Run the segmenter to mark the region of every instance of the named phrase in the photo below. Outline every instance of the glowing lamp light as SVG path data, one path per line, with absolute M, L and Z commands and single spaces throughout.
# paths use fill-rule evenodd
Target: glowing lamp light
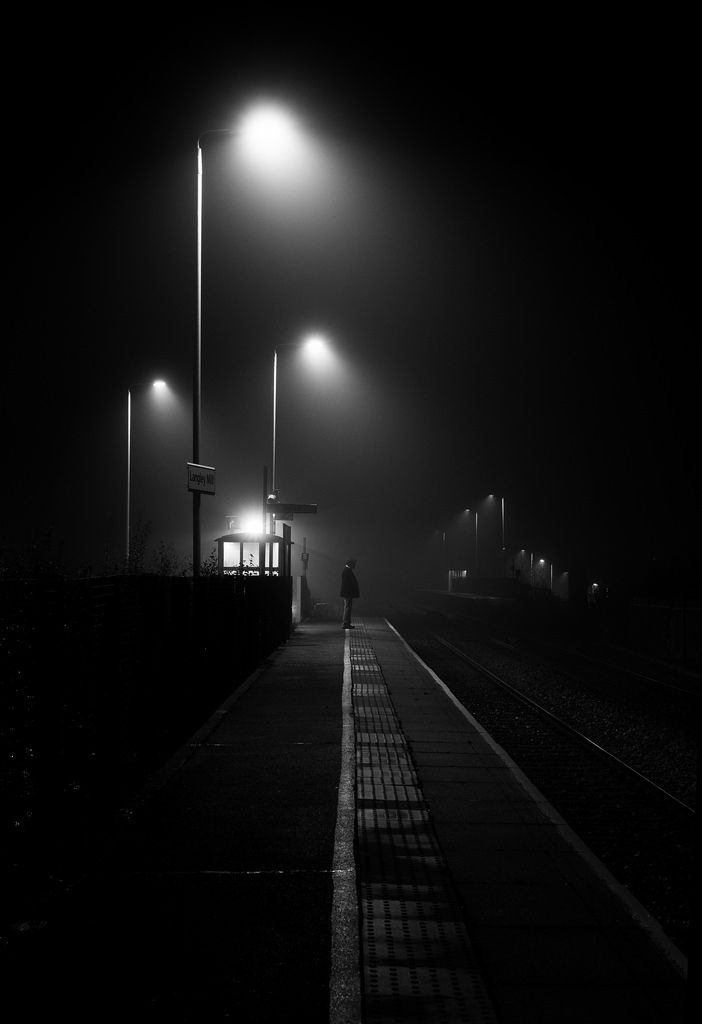
M 253 191 L 269 204 L 275 195 L 286 204 L 295 199 L 301 200 L 301 191 L 310 191 L 310 184 L 318 175 L 318 156 L 311 138 L 302 128 L 295 117 L 281 104 L 270 101 L 262 101 L 253 105 L 243 114 L 236 132 L 236 148 L 243 166 L 256 184 Z M 313 187 L 311 197 L 313 201 L 317 190 Z M 263 186 L 263 191 L 259 193 L 259 186 Z
M 259 534 L 263 532 L 260 515 L 255 513 L 248 513 L 241 518 L 241 525 L 243 532 L 253 534 Z
M 265 160 L 285 160 L 296 153 L 299 143 L 299 130 L 293 117 L 284 107 L 272 102 L 261 102 L 247 112 L 240 123 L 239 136 L 242 146 L 247 153 Z
M 326 336 L 320 332 L 313 332 L 308 334 L 303 338 L 302 347 L 308 361 L 308 365 L 320 370 L 332 363 L 334 358 L 332 348 Z
M 326 350 L 327 346 L 327 342 L 323 335 L 315 333 L 308 336 L 305 340 L 305 345 L 307 349 L 311 354 L 316 355 Z

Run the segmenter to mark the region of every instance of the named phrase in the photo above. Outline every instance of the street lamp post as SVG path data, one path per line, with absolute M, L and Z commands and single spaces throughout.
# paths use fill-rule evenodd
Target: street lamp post
M 206 137 L 217 136 L 231 136 L 232 132 L 227 129 L 213 129 L 202 133 L 197 141 L 197 247 L 196 320 L 196 336 L 194 352 L 193 383 L 193 463 L 198 465 L 200 460 L 201 412 L 202 384 L 201 370 L 202 362 L 202 234 L 203 165 L 202 160 L 202 142 Z M 193 489 L 193 577 L 199 576 L 201 561 L 200 521 L 200 491 Z
M 301 346 L 312 349 L 326 348 L 326 339 L 318 334 L 309 334 L 300 342 L 284 342 L 274 348 L 273 359 L 272 406 L 272 451 L 270 495 L 276 498 L 276 462 L 277 430 L 277 392 L 278 360 L 278 347 L 292 347 L 296 348 Z M 276 528 L 275 512 L 273 507 L 270 507 L 270 531 L 271 539 L 270 544 L 271 552 L 270 557 L 272 566 L 273 554 L 273 538 Z
M 285 110 L 275 105 L 264 103 L 255 106 L 245 114 L 236 130 L 228 129 L 214 129 L 203 132 L 197 140 L 197 247 L 196 334 L 194 352 L 193 383 L 193 463 L 199 464 L 200 454 L 202 381 L 202 234 L 203 176 L 202 143 L 205 138 L 218 137 L 238 137 L 249 157 L 259 159 L 277 170 L 284 158 L 291 159 L 298 139 L 295 123 Z M 200 519 L 200 492 L 193 489 L 193 576 L 199 576 L 201 561 Z
M 477 579 L 478 573 L 478 513 L 476 510 L 475 515 L 475 575 Z
M 131 551 L 131 513 L 131 397 L 132 391 L 139 387 L 145 387 L 150 386 L 156 389 L 166 387 L 165 382 L 161 380 L 155 380 L 150 385 L 140 382 L 131 385 L 127 390 L 127 469 L 126 492 L 125 567 L 128 571 Z
M 276 431 L 277 409 L 277 371 L 278 351 L 276 346 L 273 355 L 273 374 L 272 397 L 272 451 L 271 474 L 271 493 L 275 495 L 276 469 Z
M 278 349 L 282 347 L 298 348 L 302 346 L 309 349 L 325 349 L 327 344 L 326 340 L 321 334 L 308 334 L 302 341 L 294 342 L 284 342 L 274 348 L 273 359 L 272 406 L 272 449 L 271 482 L 270 492 L 274 495 L 276 488 L 276 456 L 277 434 L 277 383 Z

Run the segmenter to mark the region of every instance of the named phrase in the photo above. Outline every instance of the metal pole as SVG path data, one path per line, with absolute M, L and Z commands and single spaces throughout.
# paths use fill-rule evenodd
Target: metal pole
M 196 339 L 194 355 L 193 390 L 193 463 L 200 464 L 201 409 L 201 395 L 202 391 L 201 368 L 202 334 L 201 330 L 202 308 L 202 223 L 203 181 L 202 140 L 207 136 L 232 136 L 230 129 L 213 129 L 202 133 L 197 142 L 197 256 Z M 200 576 L 201 558 L 200 527 L 200 511 L 201 493 L 193 490 L 193 576 Z
M 267 499 L 270 492 L 267 483 L 267 467 L 263 466 L 263 473 L 263 536 L 262 540 L 259 544 L 259 575 L 264 577 L 265 573 L 266 547 L 267 513 Z
M 271 493 L 275 493 L 276 477 L 276 429 L 277 407 L 277 348 L 274 348 L 273 373 L 273 391 L 272 428 L 272 465 L 271 488 Z
M 127 477 L 126 500 L 126 518 L 125 571 L 129 570 L 130 550 L 130 500 L 131 478 L 131 389 L 128 387 L 127 398 Z
M 197 153 L 197 274 L 196 297 L 196 337 L 194 357 L 193 386 L 193 464 L 199 464 L 200 456 L 201 400 L 201 320 L 202 262 L 202 151 L 200 141 L 198 138 Z M 200 491 L 193 491 L 193 538 L 192 542 L 193 560 L 193 576 L 198 577 L 200 573 L 201 556 L 200 541 Z
M 475 517 L 475 572 L 476 578 L 478 575 L 478 514 L 476 510 Z
M 273 370 L 272 411 L 272 454 L 271 487 L 270 493 L 275 494 L 276 458 L 276 431 L 277 409 L 277 348 L 274 348 Z M 269 525 L 269 531 L 272 538 L 275 534 L 275 512 L 271 509 Z M 274 543 L 271 539 L 269 560 L 270 574 L 273 575 L 273 563 Z M 264 518 L 264 529 L 266 525 L 266 521 Z

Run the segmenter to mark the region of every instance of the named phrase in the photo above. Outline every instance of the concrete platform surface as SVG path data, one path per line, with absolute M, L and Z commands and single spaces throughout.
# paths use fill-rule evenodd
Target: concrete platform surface
M 596 1022 L 675 1022 L 687 1020 L 686 962 L 644 910 L 613 880 L 509 759 L 381 617 L 367 617 L 345 632 L 337 623 L 306 621 L 229 699 L 149 782 L 101 840 L 81 882 L 67 892 L 42 932 L 6 955 L 8 1022 L 69 1016 L 72 1021 L 267 1022 L 497 1021 L 501 1024 Z

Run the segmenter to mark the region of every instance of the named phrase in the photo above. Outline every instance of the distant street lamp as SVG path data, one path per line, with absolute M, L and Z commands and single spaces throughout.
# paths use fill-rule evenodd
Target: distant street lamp
M 139 382 L 130 386 L 127 391 L 127 476 L 126 499 L 126 525 L 125 548 L 125 566 L 128 571 L 131 551 L 131 525 L 130 521 L 131 505 L 131 392 L 137 388 L 150 387 L 160 391 L 167 386 L 163 380 L 155 380 L 151 384 Z
M 490 492 L 480 503 L 482 507 L 486 508 L 489 524 L 493 523 L 493 516 L 494 512 L 496 495 Z M 505 552 L 505 497 L 500 498 L 500 515 L 501 551 Z M 488 545 L 489 559 L 489 569 L 492 570 L 494 557 L 492 542 L 490 541 Z M 477 574 L 478 556 L 478 515 L 476 511 L 476 536 L 475 540 L 476 546 L 476 572 Z M 488 538 L 492 537 L 492 527 L 489 525 L 488 534 Z
M 277 498 L 276 483 L 276 455 L 277 433 L 277 379 L 278 349 L 284 347 L 304 348 L 313 353 L 327 350 L 327 342 L 323 335 L 316 333 L 308 335 L 299 342 L 284 342 L 274 348 L 273 361 L 272 408 L 272 449 L 271 482 L 269 490 L 270 497 Z M 275 511 L 271 507 L 270 533 L 272 538 L 275 534 Z M 271 553 L 271 566 L 273 555 L 273 539 L 270 543 Z
M 541 557 L 538 561 L 538 567 L 540 567 L 540 579 L 543 579 L 544 571 L 543 567 L 547 564 L 547 560 Z M 552 590 L 552 564 L 551 567 L 551 578 L 550 587 Z M 540 589 L 546 589 L 541 587 Z
M 478 514 L 476 510 L 473 514 L 475 518 L 475 524 L 474 567 L 474 575 L 477 576 L 478 554 Z M 471 511 L 470 507 L 463 510 L 468 515 L 470 515 Z
M 272 422 L 272 453 L 271 476 L 271 493 L 275 494 L 276 482 L 277 400 L 277 377 L 278 349 L 284 347 L 303 347 L 311 352 L 319 352 L 327 349 L 327 341 L 323 335 L 315 333 L 308 335 L 299 342 L 282 343 L 274 349 L 273 369 L 272 404 L 273 417 Z
M 477 510 L 474 514 L 475 518 L 475 575 L 477 578 L 478 572 L 478 515 Z

